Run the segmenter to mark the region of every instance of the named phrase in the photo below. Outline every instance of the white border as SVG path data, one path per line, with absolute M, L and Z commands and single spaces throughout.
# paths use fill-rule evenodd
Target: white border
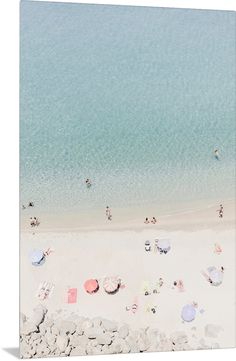
M 19 0 L 0 0 L 0 123 L 0 229 L 1 254 L 0 269 L 1 288 L 0 299 L 1 318 L 0 327 L 0 359 L 6 361 L 15 359 L 12 355 L 5 352 L 3 348 L 10 348 L 13 353 L 18 344 L 18 222 L 18 174 L 18 134 L 19 130 L 18 123 L 18 97 L 19 59 L 18 54 Z M 64 0 L 64 2 L 113 4 L 168 7 L 236 10 L 236 0 L 231 0 L 145 0 L 131 0 L 75 1 Z M 235 359 L 236 349 L 226 350 L 190 352 L 137 354 L 119 356 L 115 355 L 97 358 L 97 360 L 115 361 L 119 358 L 127 361 L 137 359 L 144 361 L 157 359 L 161 361 L 173 360 L 178 361 L 197 361 L 201 358 L 217 361 L 222 359 L 231 360 Z M 90 361 L 90 357 L 80 358 L 81 361 Z M 55 358 L 52 360 L 63 360 Z
M 75 0 L 51 0 L 50 2 L 78 3 L 95 4 L 102 4 L 125 5 L 143 6 L 162 7 L 182 8 L 201 9 L 212 9 L 231 10 L 235 10 L 235 0 L 216 1 L 216 0 L 175 0 L 148 0 L 144 1 L 140 0 L 103 0 L 99 1 L 83 0 L 79 1 Z M 48 2 L 48 0 L 31 0 L 34 1 L 39 1 Z

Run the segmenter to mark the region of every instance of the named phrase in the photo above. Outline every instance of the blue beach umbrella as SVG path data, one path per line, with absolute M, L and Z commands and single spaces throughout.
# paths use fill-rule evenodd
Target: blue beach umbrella
M 171 248 L 169 239 L 160 239 L 158 240 L 157 241 L 157 246 L 160 252 L 164 252 L 165 253 L 169 252 Z
M 194 306 L 190 304 L 186 305 L 185 305 L 182 310 L 181 315 L 182 319 L 187 322 L 190 322 L 194 320 L 196 315 L 196 310 Z
M 30 255 L 30 258 L 32 265 L 37 266 L 42 265 L 45 261 L 45 256 L 43 251 L 41 250 L 33 250 Z

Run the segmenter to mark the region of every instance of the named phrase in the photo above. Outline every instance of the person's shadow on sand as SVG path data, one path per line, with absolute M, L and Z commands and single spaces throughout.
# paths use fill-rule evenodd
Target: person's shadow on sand
M 10 347 L 6 348 L 3 348 L 1 349 L 15 357 L 16 358 L 18 358 L 19 360 L 20 354 L 19 347 Z

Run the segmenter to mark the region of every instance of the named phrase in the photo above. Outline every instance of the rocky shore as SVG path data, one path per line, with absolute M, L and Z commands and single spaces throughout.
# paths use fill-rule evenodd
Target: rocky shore
M 100 318 L 89 319 L 84 317 L 80 317 L 75 314 L 66 315 L 61 312 L 49 315 L 46 308 L 40 305 L 35 308 L 32 316 L 28 318 L 21 313 L 20 328 L 20 358 L 28 358 L 54 356 L 96 355 L 103 354 L 112 354 L 136 352 L 167 351 L 174 351 L 196 349 L 216 348 L 220 346 L 215 343 L 207 345 L 204 339 L 196 340 L 193 345 L 184 332 L 175 332 L 168 336 L 157 329 L 146 328 L 146 329 L 133 330 L 126 324 L 120 325 L 116 322 Z

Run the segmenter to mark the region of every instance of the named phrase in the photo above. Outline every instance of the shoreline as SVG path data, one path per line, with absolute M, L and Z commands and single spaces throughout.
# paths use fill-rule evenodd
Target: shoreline
M 111 209 L 113 217 L 112 221 L 107 220 L 105 214 L 105 210 L 101 211 L 95 210 L 82 214 L 78 213 L 51 215 L 41 214 L 37 209 L 37 207 L 30 209 L 21 212 L 21 217 L 20 221 L 21 229 L 21 233 L 71 232 L 111 231 L 132 230 L 138 232 L 151 229 L 171 231 L 180 229 L 181 230 L 194 231 L 200 229 L 207 229 L 213 226 L 219 229 L 233 228 L 235 224 L 236 214 L 236 208 L 233 200 L 222 202 L 224 206 L 224 218 L 220 220 L 217 213 L 218 205 L 206 205 L 205 207 L 188 209 L 184 208 L 170 214 L 161 214 L 157 216 L 157 212 L 153 208 L 148 212 L 157 218 L 157 224 L 144 224 L 145 214 L 148 215 L 146 209 L 142 210 L 139 208 L 115 209 Z M 39 218 L 40 225 L 36 227 L 30 227 L 30 216 L 35 215 Z

